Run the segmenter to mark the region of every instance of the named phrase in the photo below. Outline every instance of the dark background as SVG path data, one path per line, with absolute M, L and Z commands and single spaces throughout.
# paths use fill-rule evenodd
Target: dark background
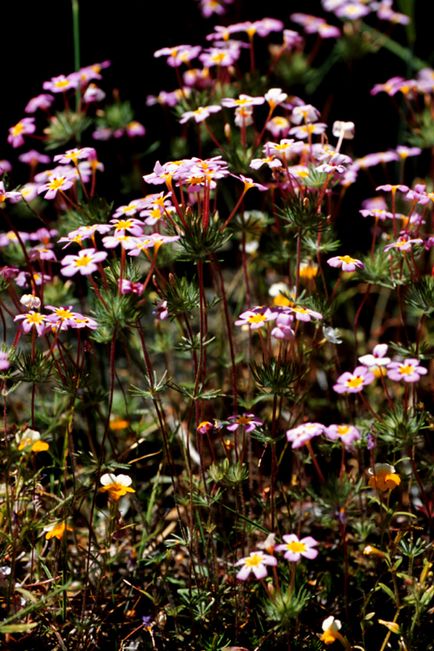
M 242 20 L 254 20 L 268 16 L 282 19 L 287 27 L 297 27 L 289 21 L 289 14 L 295 11 L 324 15 L 319 0 L 270 0 L 260 2 L 256 0 L 235 0 L 224 17 L 202 18 L 196 0 L 153 2 L 146 0 L 124 0 L 120 2 L 110 2 L 106 0 L 81 0 L 80 9 L 82 66 L 109 58 L 113 63 L 110 75 L 115 85 L 119 87 L 123 96 L 131 98 L 138 112 L 145 112 L 145 95 L 176 86 L 173 70 L 167 68 L 163 59 L 155 60 L 152 53 L 160 47 L 183 43 L 204 44 L 204 35 L 212 30 L 213 25 Z M 2 51 L 2 98 L 0 113 L 2 131 L 22 117 L 24 107 L 28 99 L 42 91 L 42 82 L 55 75 L 72 72 L 74 67 L 72 35 L 71 0 L 47 0 L 19 3 L 6 0 L 2 5 L 2 35 L 0 47 Z M 394 74 L 406 75 L 406 66 L 396 58 L 383 52 L 381 57 L 366 57 L 354 66 L 351 76 L 346 76 L 345 87 L 333 87 L 334 98 L 333 102 L 335 113 L 357 105 L 361 116 L 371 109 L 376 112 L 383 109 L 382 96 L 377 96 L 374 107 L 366 96 L 366 89 Z M 416 3 L 416 21 L 419 28 L 414 52 L 419 56 L 428 59 L 432 49 L 429 30 L 423 28 L 427 19 L 425 3 Z M 397 26 L 392 34 L 405 44 L 405 31 Z M 340 23 L 329 13 L 330 22 Z M 345 119 L 355 119 L 348 115 L 340 115 Z M 375 120 L 372 119 L 371 129 L 375 129 Z M 377 135 L 382 136 L 384 125 Z M 361 103 L 356 100 L 363 96 Z
M 214 25 L 259 19 L 268 16 L 282 19 L 286 27 L 297 29 L 288 16 L 295 11 L 324 15 L 320 0 L 236 0 L 228 8 L 227 15 L 203 18 L 196 0 L 153 2 L 146 0 L 125 0 L 118 2 L 103 0 L 80 0 L 81 66 L 108 59 L 112 61 L 111 69 L 105 71 L 106 87 L 118 87 L 122 99 L 129 99 L 133 105 L 137 119 L 143 122 L 148 132 L 143 149 L 159 138 L 166 125 L 162 113 L 158 108 L 146 108 L 146 95 L 174 89 L 177 85 L 174 70 L 166 65 L 163 58 L 155 59 L 152 54 L 160 47 L 185 43 L 205 45 L 205 34 L 211 32 Z M 15 159 L 15 153 L 7 143 L 7 129 L 24 116 L 24 108 L 29 98 L 41 93 L 43 82 L 58 74 L 69 74 L 74 68 L 71 0 L 47 0 L 19 3 L 6 0 L 2 5 L 2 100 L 0 110 L 0 158 Z M 350 145 L 355 156 L 395 147 L 401 140 L 399 113 L 391 98 L 383 93 L 374 97 L 368 93 L 375 83 L 383 82 L 394 75 L 412 76 L 404 61 L 384 51 L 347 64 L 340 63 L 331 72 L 313 96 L 301 95 L 306 102 L 311 102 L 326 114 L 322 116 L 330 125 L 334 119 L 353 120 L 356 125 L 356 138 Z M 432 55 L 431 38 L 425 24 L 428 19 L 426 3 L 415 2 L 417 39 L 414 45 L 415 54 L 429 61 Z M 391 34 L 402 44 L 407 44 L 405 29 L 397 25 Z M 335 25 L 340 21 L 327 13 L 327 19 Z M 291 94 L 300 89 L 284 88 Z M 309 48 L 313 45 L 314 37 L 309 37 Z M 154 159 L 165 155 L 156 152 Z M 325 51 L 332 43 L 323 45 Z

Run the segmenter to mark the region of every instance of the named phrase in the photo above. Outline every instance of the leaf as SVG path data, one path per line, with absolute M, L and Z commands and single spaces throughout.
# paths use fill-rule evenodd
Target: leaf
M 26 633 L 32 630 L 39 625 L 37 622 L 32 622 L 34 623 L 22 624 L 0 625 L 0 633 L 5 634 L 9 634 Z
M 376 589 L 377 590 L 381 589 L 382 590 L 393 600 L 391 601 L 395 601 L 395 596 L 393 592 L 389 587 L 384 584 L 380 582 L 377 586 Z

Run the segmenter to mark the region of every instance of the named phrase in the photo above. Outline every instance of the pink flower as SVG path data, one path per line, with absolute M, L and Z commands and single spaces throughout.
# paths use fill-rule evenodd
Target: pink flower
M 8 370 L 10 366 L 9 355 L 7 351 L 1 350 L 0 351 L 0 371 L 4 371 Z
M 145 127 L 139 122 L 135 120 L 129 122 L 126 126 L 126 132 L 127 136 L 131 138 L 134 137 L 140 137 L 145 135 L 146 131 Z
M 47 164 L 51 162 L 51 160 L 49 156 L 40 153 L 35 150 L 31 150 L 27 152 L 22 154 L 17 158 L 22 162 L 34 166 L 38 163 Z
M 372 367 L 387 366 L 391 362 L 390 358 L 386 356 L 388 348 L 388 344 L 377 344 L 373 349 L 372 354 L 367 354 L 359 357 L 358 359 L 364 366 L 368 367 Z
M 321 423 L 313 422 L 308 422 L 286 431 L 287 440 L 292 443 L 292 448 L 295 449 L 299 448 L 313 438 L 322 434 L 325 428 Z
M 394 381 L 415 382 L 419 381 L 421 375 L 425 375 L 428 371 L 425 367 L 421 366 L 418 359 L 411 358 L 398 362 L 391 362 L 387 367 L 387 374 L 388 378 Z
M 351 393 L 357 393 L 363 390 L 364 387 L 372 383 L 376 377 L 364 366 L 359 366 L 352 372 L 345 372 L 337 379 L 337 383 L 332 387 L 336 392 L 344 394 Z
M 255 551 L 250 553 L 250 555 L 241 559 L 234 564 L 237 566 L 242 565 L 242 567 L 237 574 L 237 579 L 244 581 L 249 577 L 250 573 L 253 573 L 257 579 L 263 579 L 267 574 L 267 570 L 266 566 L 277 566 L 277 559 L 273 556 L 266 554 L 261 551 Z
M 348 255 L 342 256 L 336 256 L 328 259 L 327 262 L 330 266 L 338 268 L 342 268 L 343 271 L 350 272 L 355 271 L 357 267 L 361 269 L 365 267 L 364 266 L 363 262 Z
M 200 54 L 201 50 L 201 46 L 179 45 L 178 46 L 166 47 L 160 49 L 154 52 L 154 57 L 166 56 L 168 65 L 172 67 L 178 67 L 189 62 Z
M 351 446 L 353 443 L 361 438 L 360 432 L 357 428 L 352 425 L 348 425 L 344 424 L 338 425 L 334 424 L 325 428 L 324 434 L 328 439 L 333 440 L 339 440 L 343 443 L 346 448 Z
M 29 333 L 34 327 L 38 335 L 43 335 L 46 329 L 46 316 L 34 310 L 30 310 L 30 311 L 24 314 L 20 314 L 15 317 L 13 321 L 21 321 L 21 327 L 24 333 Z
M 415 238 L 411 239 L 408 233 L 402 232 L 399 237 L 396 241 L 391 243 L 384 247 L 384 251 L 386 252 L 392 249 L 403 251 L 407 251 L 411 250 L 413 245 L 418 244 L 422 244 L 423 240 L 420 238 Z
M 139 236 L 143 235 L 143 224 L 138 220 L 134 218 L 121 219 L 114 218 L 109 221 L 114 227 L 114 231 L 116 235 L 123 234 L 127 232 L 135 236 Z
M 287 308 L 290 312 L 294 314 L 296 320 L 308 322 L 314 319 L 323 319 L 322 315 L 318 312 L 311 309 L 300 306 L 292 305 L 294 306 L 288 306 Z
M 287 312 L 279 313 L 276 319 L 275 324 L 271 332 L 272 336 L 278 339 L 288 340 L 295 336 L 295 331 L 293 330 L 293 326 L 294 318 L 292 314 Z
M 117 282 L 120 289 L 120 293 L 125 295 L 126 294 L 134 294 L 139 295 L 143 293 L 144 287 L 143 283 L 127 280 L 129 279 L 121 279 Z
M 50 79 L 50 80 L 43 83 L 44 90 L 48 90 L 54 93 L 66 92 L 68 90 L 76 88 L 79 84 L 79 81 L 76 76 L 70 75 L 66 78 L 65 75 L 60 75 Z
M 28 103 L 25 108 L 25 113 L 35 113 L 38 109 L 45 110 L 49 109 L 54 100 L 54 96 L 47 94 L 39 94 L 39 95 L 31 99 Z
M 50 175 L 48 182 L 42 185 L 38 190 L 38 194 L 45 192 L 44 198 L 48 199 L 54 199 L 59 191 L 63 192 L 70 188 L 74 185 L 75 178 L 70 174 L 59 174 L 55 173 Z
M 269 322 L 275 320 L 278 314 L 268 308 L 258 307 L 244 312 L 243 312 L 235 322 L 235 325 L 243 326 L 247 326 L 248 328 L 255 329 L 261 328 Z
M 67 255 L 61 262 L 63 266 L 61 273 L 66 276 L 71 276 L 78 272 L 82 275 L 88 275 L 96 271 L 97 271 L 97 263 L 105 260 L 108 254 L 105 252 L 98 252 L 93 248 L 80 250 L 78 255 Z
M 7 199 L 11 200 L 12 204 L 19 200 L 21 200 L 22 197 L 20 192 L 12 191 L 6 191 L 5 188 L 3 181 L 0 181 L 0 205 L 3 204 L 6 199 Z M 12 231 L 11 237 L 15 237 L 13 233 Z
M 83 103 L 89 104 L 95 102 L 99 102 L 105 99 L 106 93 L 94 83 L 91 83 L 86 89 L 83 96 Z
M 193 118 L 196 123 L 199 123 L 207 119 L 211 114 L 216 112 L 221 111 L 222 107 L 215 105 L 210 105 L 205 107 L 199 106 L 197 109 L 183 113 L 179 121 L 182 125 Z
M 9 129 L 8 142 L 15 148 L 22 146 L 24 143 L 24 135 L 31 134 L 35 132 L 36 128 L 34 122 L 34 118 L 23 118 L 17 123 Z
M 315 122 L 319 119 L 320 114 L 319 110 L 310 104 L 303 104 L 295 107 L 292 112 L 291 119 L 292 123 L 298 125 L 302 123 L 310 123 Z
M 82 148 L 74 148 L 66 151 L 65 153 L 54 156 L 54 162 L 58 162 L 62 164 L 67 164 L 71 163 L 77 165 L 80 160 L 88 160 L 96 157 L 96 152 L 94 148 L 90 147 L 84 147 Z
M 302 556 L 309 559 L 315 559 L 319 552 L 314 548 L 320 543 L 310 536 L 299 539 L 297 535 L 292 534 L 283 535 L 284 543 L 276 546 L 276 551 L 285 551 L 284 557 L 291 562 L 298 562 Z
M 233 98 L 223 98 L 221 101 L 222 106 L 229 108 L 236 108 L 241 107 L 245 108 L 263 104 L 265 101 L 264 97 L 253 97 L 249 95 L 245 94 L 240 94 L 237 99 Z
M 328 126 L 324 123 L 317 122 L 319 123 L 310 123 L 297 126 L 290 129 L 289 134 L 294 135 L 298 138 L 303 139 L 308 138 L 313 135 L 318 135 L 324 133 L 327 127 Z

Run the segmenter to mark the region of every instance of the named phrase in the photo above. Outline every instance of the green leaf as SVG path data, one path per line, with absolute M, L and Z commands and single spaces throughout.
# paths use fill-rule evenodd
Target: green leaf
M 9 634 L 26 633 L 32 630 L 39 625 L 37 622 L 32 622 L 34 623 L 22 624 L 0 625 L 0 633 L 5 634 Z
M 395 601 L 395 596 L 393 592 L 389 587 L 384 584 L 380 582 L 377 586 L 376 589 L 377 590 L 381 589 L 382 590 L 393 600 L 391 601 Z

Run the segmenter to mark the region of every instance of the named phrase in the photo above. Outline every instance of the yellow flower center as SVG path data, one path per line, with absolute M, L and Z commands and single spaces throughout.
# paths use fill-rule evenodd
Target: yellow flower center
M 357 376 L 347 380 L 346 385 L 350 388 L 357 388 L 363 385 L 363 378 Z
M 339 260 L 340 260 L 345 263 L 348 264 L 355 262 L 355 259 L 348 255 L 343 255 L 345 256 L 339 256 Z
M 68 309 L 61 308 L 57 308 L 55 311 L 56 316 L 62 319 L 74 318 L 73 317 L 73 313 Z
M 246 320 L 250 323 L 262 323 L 266 321 L 266 317 L 262 314 L 254 314 L 256 315 L 249 316 Z
M 62 187 L 63 184 L 65 180 L 65 177 L 59 177 L 50 181 L 48 185 L 49 190 L 57 190 Z
M 414 372 L 414 368 L 413 366 L 408 364 L 403 364 L 405 365 L 401 365 L 399 369 L 399 373 L 402 375 L 410 375 Z
M 291 552 L 296 553 L 300 553 L 306 550 L 306 545 L 303 543 L 299 541 L 293 541 L 286 544 L 286 548 Z
M 126 219 L 128 220 L 119 220 L 119 221 L 116 225 L 115 230 L 122 230 L 130 228 L 133 224 L 132 220 L 130 219 Z M 129 208 L 130 211 L 134 209 L 132 206 L 131 208 Z
M 24 129 L 24 125 L 22 122 L 18 122 L 14 127 L 13 126 L 11 132 L 13 136 L 17 136 L 23 133 Z
M 346 425 L 339 425 L 337 428 L 337 432 L 339 436 L 343 436 L 347 435 L 350 431 L 350 426 Z
M 84 267 L 88 265 L 88 264 L 92 262 L 92 260 L 91 256 L 87 255 L 83 255 L 83 256 L 75 260 L 74 263 L 76 267 Z
M 44 322 L 44 316 L 39 313 L 35 312 L 32 314 L 28 314 L 26 318 L 26 321 L 30 323 L 38 325 Z
M 256 567 L 262 564 L 263 563 L 263 559 L 261 555 L 257 554 L 252 555 L 246 559 L 245 564 L 248 567 Z
M 54 86 L 55 88 L 64 89 L 68 87 L 70 82 L 66 79 L 62 79 L 64 80 L 58 80 L 54 82 Z

